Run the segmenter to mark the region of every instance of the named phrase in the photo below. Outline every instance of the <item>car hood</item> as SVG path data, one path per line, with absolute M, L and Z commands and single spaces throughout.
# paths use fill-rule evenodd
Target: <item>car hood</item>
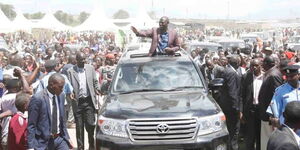
M 123 94 L 115 96 L 108 97 L 107 101 L 103 107 L 101 111 L 101 115 L 105 117 L 119 119 L 147 118 L 154 118 L 177 117 L 197 117 L 206 116 L 210 115 L 215 114 L 221 111 L 219 107 L 213 99 L 212 97 L 207 94 L 203 91 L 198 90 L 196 91 L 192 91 L 158 92 L 141 92 L 129 94 Z

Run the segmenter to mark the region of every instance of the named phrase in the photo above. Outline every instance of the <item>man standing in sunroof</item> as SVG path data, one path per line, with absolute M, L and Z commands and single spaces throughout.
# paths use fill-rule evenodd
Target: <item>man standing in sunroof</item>
M 169 29 L 168 26 L 169 22 L 169 18 L 165 16 L 163 17 L 161 17 L 159 21 L 159 28 L 153 28 L 149 30 L 139 31 L 134 27 L 133 26 L 131 27 L 132 31 L 137 35 L 135 36 L 143 37 L 147 37 L 152 38 L 152 41 L 151 46 L 149 52 L 149 56 L 158 55 L 163 55 L 165 54 L 170 55 L 174 55 L 174 53 L 180 49 L 180 46 L 178 36 L 175 30 Z

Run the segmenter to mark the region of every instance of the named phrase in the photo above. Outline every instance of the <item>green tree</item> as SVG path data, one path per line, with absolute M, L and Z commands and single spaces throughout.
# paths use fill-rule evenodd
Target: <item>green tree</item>
M 59 21 L 65 24 L 66 25 L 68 25 L 73 26 L 78 24 L 78 21 L 74 19 L 74 16 L 65 12 L 61 11 L 63 10 L 59 10 L 55 12 L 54 15 L 58 21 Z
M 90 14 L 87 13 L 83 11 L 84 12 L 81 12 L 78 19 L 79 21 L 79 23 L 83 23 L 89 16 Z
M 16 16 L 16 12 L 14 11 L 14 7 L 13 6 L 8 4 L 4 4 L 0 3 L 0 7 L 4 14 L 11 20 L 13 20 Z
M 31 14 L 30 15 L 30 19 L 42 19 L 45 15 L 45 13 L 39 12 Z
M 55 12 L 54 15 L 57 19 L 58 20 L 62 22 L 63 11 L 59 10 Z
M 113 19 L 125 19 L 129 18 L 130 15 L 129 14 L 127 11 L 121 9 L 119 10 L 114 14 L 113 15 Z
M 28 19 L 32 19 L 30 17 L 30 14 L 28 13 L 24 13 L 24 17 Z

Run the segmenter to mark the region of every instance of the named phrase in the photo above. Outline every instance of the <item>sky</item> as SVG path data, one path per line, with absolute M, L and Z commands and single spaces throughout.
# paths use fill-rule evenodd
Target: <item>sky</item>
M 107 17 L 111 17 L 116 12 L 120 9 L 128 11 L 130 16 L 134 17 L 139 9 L 145 9 L 148 11 L 155 11 L 157 17 L 163 16 L 165 15 L 171 18 L 202 19 L 248 19 L 252 20 L 275 19 L 300 18 L 300 0 L 0 0 L 1 3 L 14 5 L 16 9 L 20 10 L 24 13 L 32 13 L 40 11 L 43 12 L 62 10 L 72 14 L 78 14 L 83 11 L 91 13 L 95 7 L 99 8 L 103 8 Z

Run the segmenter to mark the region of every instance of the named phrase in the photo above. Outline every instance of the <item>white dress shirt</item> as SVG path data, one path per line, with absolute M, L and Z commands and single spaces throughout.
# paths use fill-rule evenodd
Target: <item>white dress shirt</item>
M 258 76 L 253 75 L 253 97 L 254 101 L 253 99 L 253 104 L 257 105 L 259 103 L 258 98 L 259 93 L 261 86 L 263 82 L 263 74 L 262 74 Z
M 78 74 L 80 86 L 79 84 L 80 88 L 79 86 L 80 89 L 79 90 L 79 98 L 86 97 L 90 96 L 89 95 L 87 87 L 87 82 L 86 73 L 84 68 L 78 68 Z
M 55 96 L 56 105 L 58 109 L 57 110 L 57 134 L 59 134 L 60 130 L 59 132 L 60 128 L 59 127 L 60 123 L 59 116 L 60 112 L 59 107 L 58 98 L 59 97 Z M 50 116 L 52 116 L 53 98 L 54 95 L 47 90 L 49 98 L 50 110 L 50 114 L 51 112 Z

